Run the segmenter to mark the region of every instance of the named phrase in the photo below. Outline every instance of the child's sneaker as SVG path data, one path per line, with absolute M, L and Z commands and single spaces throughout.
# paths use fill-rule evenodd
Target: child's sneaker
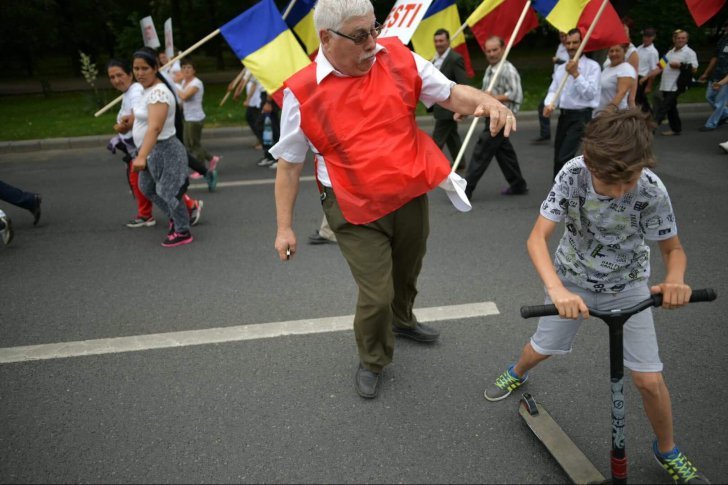
M 218 175 L 217 170 L 213 169 L 209 169 L 205 177 L 208 187 L 208 192 L 215 192 L 218 180 Z
M 204 176 L 197 172 L 193 171 L 189 174 L 189 178 L 195 180 L 201 179 Z
M 188 210 L 190 219 L 190 225 L 193 226 L 197 225 L 201 218 L 202 210 L 205 203 L 201 200 L 196 200 L 194 207 L 190 210 Z
M 143 218 L 145 217 L 138 217 L 133 219 L 126 223 L 126 226 L 130 228 L 151 227 L 155 225 L 156 223 L 155 219 L 152 217 Z
M 710 484 L 709 480 L 702 474 L 697 469 L 681 451 L 676 446 L 668 455 L 663 455 L 658 448 L 656 439 L 653 443 L 653 452 L 656 459 L 661 466 L 668 472 L 675 483 L 686 484 Z
M 209 162 L 208 171 L 212 171 L 216 170 L 217 165 L 220 161 L 220 157 L 218 156 L 213 156 L 210 160 Z
M 162 243 L 162 247 L 174 247 L 190 243 L 194 240 L 190 232 L 186 232 L 182 233 L 173 232 L 170 236 L 169 234 Z
M 528 379 L 528 373 L 519 379 L 515 374 L 513 370 L 514 366 L 510 366 L 507 370 L 496 379 L 495 383 L 484 391 L 484 398 L 490 401 L 498 401 L 506 398 L 515 390 L 522 386 Z

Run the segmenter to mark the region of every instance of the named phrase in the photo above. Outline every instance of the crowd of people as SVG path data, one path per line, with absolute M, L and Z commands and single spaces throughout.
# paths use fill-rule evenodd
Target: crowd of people
M 467 84 L 462 58 L 450 48 L 449 31 L 437 30 L 433 40 L 437 54 L 432 63 L 409 50 L 398 39 L 382 39 L 370 0 L 319 0 L 313 17 L 321 44 L 314 62 L 287 80 L 280 111 L 252 76 L 236 88 L 235 97 L 246 91 L 247 121 L 263 154 L 258 166 L 276 168 L 275 191 L 277 230 L 274 246 L 281 262 L 296 257 L 298 242 L 293 226 L 293 212 L 306 155 L 312 151 L 324 218 L 309 243 L 337 242 L 359 290 L 353 325 L 358 357 L 353 386 L 361 398 L 372 399 L 380 395 L 383 371 L 393 361 L 396 336 L 427 344 L 438 341 L 440 331 L 418 322 L 413 310 L 429 232 L 428 191 L 443 187 L 456 209 L 467 212 L 476 186 L 495 156 L 508 185 L 500 192 L 507 197 L 529 192 L 510 138 L 523 97 L 518 69 L 504 58 L 504 40 L 493 35 L 483 44 L 488 64 L 479 90 Z M 672 32 L 673 47 L 661 59 L 654 46 L 655 29 L 644 28 L 642 45 L 611 45 L 603 67 L 587 56 L 574 59 L 584 39 L 579 28 L 563 33 L 554 61 L 553 79 L 540 106 L 542 126 L 535 144 L 551 140 L 550 116 L 559 109 L 553 156 L 553 181 L 527 243 L 529 254 L 546 291 L 545 301 L 556 305 L 560 316 L 543 318 L 515 364 L 500 372 L 483 394 L 488 401 L 501 401 L 526 383 L 531 369 L 550 356 L 569 353 L 582 320 L 589 316 L 589 308 L 605 310 L 627 306 L 653 293 L 662 293 L 665 308 L 677 308 L 689 302 L 691 290 L 684 280 L 687 265 L 668 192 L 655 172 L 652 142 L 656 127 L 667 118 L 670 127 L 660 136 L 677 136 L 683 131 L 676 102 L 699 67 L 685 30 Z M 199 219 L 203 203 L 185 196 L 190 174 L 206 179 L 210 191 L 215 191 L 218 159 L 201 146 L 203 86 L 191 61 L 181 61 L 178 72 L 163 73 L 157 52 L 142 48 L 133 54 L 131 67 L 120 61 L 110 61 L 107 72 L 115 88 L 124 93 L 110 149 L 121 151 L 129 167 L 128 180 L 137 203 L 137 214 L 128 227 L 153 227 L 152 203 L 168 218 L 168 231 L 161 245 L 172 248 L 193 241 L 191 228 Z M 630 369 L 656 437 L 651 451 L 666 471 L 681 482 L 706 483 L 705 478 L 675 444 L 670 396 L 664 381 L 652 316 L 649 310 L 632 317 L 624 326 L 625 366 Z M 725 34 L 701 80 L 708 82 L 707 99 L 715 109 L 701 130 L 713 130 L 728 120 L 728 40 Z M 457 123 L 469 115 L 487 119 L 464 171 L 454 170 L 442 150 L 446 145 L 454 159 L 462 146 Z M 0 197 L 28 209 L 38 222 L 41 198 L 0 183 Z M 650 265 L 647 239 L 658 242 L 666 268 L 663 282 L 649 286 Z M 431 137 L 419 129 L 414 115 L 418 102 L 432 109 L 436 124 Z M 566 226 L 552 260 L 547 244 L 561 222 Z M 6 244 L 12 236 L 11 221 L 0 211 L 0 231 Z M 648 99 L 658 74 L 661 102 L 654 109 Z

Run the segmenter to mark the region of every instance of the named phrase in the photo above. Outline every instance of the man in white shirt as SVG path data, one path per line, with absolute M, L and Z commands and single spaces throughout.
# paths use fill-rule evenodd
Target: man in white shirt
M 586 124 L 592 117 L 593 110 L 598 107 L 600 98 L 600 78 L 601 70 L 599 64 L 582 55 L 576 63 L 573 59 L 582 41 L 581 32 L 576 28 L 567 32 L 566 46 L 570 61 L 558 67 L 554 75 L 545 100 L 544 116 L 549 117 L 556 107 L 560 107 L 560 112 L 555 140 L 554 159 L 554 178 L 565 163 L 576 156 Z M 568 75 L 565 87 L 557 101 L 554 97 L 564 77 Z
M 681 75 L 681 71 L 686 71 L 686 75 L 692 75 L 697 71 L 698 65 L 697 55 L 687 44 L 689 37 L 688 32 L 678 28 L 673 34 L 673 48 L 665 55 L 666 63 L 663 67 L 659 65 L 648 76 L 653 77 L 661 72 L 662 76 L 660 84 L 660 90 L 662 94 L 663 100 L 654 118 L 659 126 L 666 116 L 671 129 L 660 133 L 665 136 L 681 135 L 682 127 L 677 106 L 678 97 L 683 91 L 679 89 L 678 80 Z
M 649 103 L 648 94 L 651 93 L 654 78 L 648 77 L 649 73 L 658 67 L 659 59 L 659 53 L 654 45 L 654 41 L 656 36 L 656 30 L 653 28 L 647 28 L 642 31 L 643 37 L 643 43 L 636 49 L 639 57 L 638 76 L 638 85 L 635 102 L 640 106 L 643 112 L 652 113 L 652 108 Z
M 490 96 L 470 86 L 459 85 L 449 80 L 430 63 L 409 50 L 396 38 L 378 39 L 381 26 L 376 23 L 371 0 L 319 0 L 314 15 L 314 21 L 321 43 L 315 62 L 289 78 L 284 93 L 280 141 L 270 151 L 278 160 L 275 194 L 278 229 L 274 246 L 282 262 L 295 256 L 298 240 L 292 228 L 293 212 L 304 162 L 309 148 L 314 153 L 323 209 L 359 289 L 354 325 L 359 361 L 354 381 L 357 393 L 367 400 L 378 396 L 383 368 L 393 360 L 395 335 L 426 343 L 436 341 L 440 334 L 436 329 L 420 324 L 412 312 L 429 230 L 427 192 L 436 186 L 449 187 L 464 198 L 462 179 L 451 172 L 448 161 L 429 136 L 418 128 L 414 115 L 418 100 L 428 106 L 436 103 L 456 113 L 489 117 L 491 132 L 495 135 L 503 129 L 506 137 L 515 126 L 515 118 L 507 108 Z
M 538 107 L 539 121 L 540 130 L 539 133 L 539 137 L 531 141 L 532 144 L 548 143 L 551 137 L 550 118 L 543 115 L 543 111 L 545 106 L 545 97 L 540 103 Z M 567 34 L 564 32 L 559 32 L 559 39 L 560 41 L 554 56 L 552 57 L 553 69 L 552 78 L 559 66 L 569 61 L 569 56 L 565 46 Z

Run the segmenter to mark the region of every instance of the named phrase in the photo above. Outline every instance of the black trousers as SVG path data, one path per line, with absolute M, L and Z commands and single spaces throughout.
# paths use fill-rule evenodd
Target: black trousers
M 643 78 L 643 76 L 638 76 L 638 84 L 635 99 L 636 104 L 640 106 L 642 111 L 646 113 L 652 113 L 653 111 L 648 98 L 647 94 L 645 93 L 645 89 L 648 83 L 643 84 L 640 82 Z
M 656 114 L 655 119 L 658 125 L 662 123 L 666 116 L 668 120 L 670 128 L 673 132 L 680 133 L 682 130 L 681 121 L 677 107 L 677 100 L 679 95 L 677 91 L 661 91 L 663 99 Z
M 545 106 L 545 98 L 543 98 L 538 106 L 539 128 L 539 132 L 540 138 L 546 139 L 550 139 L 551 135 L 550 122 L 550 118 L 543 115 L 543 113 Z
M 36 194 L 35 193 L 27 192 L 21 189 L 8 184 L 0 180 L 0 199 L 11 204 L 27 210 L 33 211 L 36 207 L 37 203 L 35 198 Z
M 502 130 L 494 138 L 488 129 L 489 121 L 487 118 L 485 122 L 486 127 L 481 134 L 477 142 L 467 169 L 465 178 L 467 183 L 465 193 L 470 198 L 476 186 L 488 167 L 494 156 L 504 176 L 510 187 L 517 191 L 525 190 L 528 186 L 522 175 L 517 156 L 509 138 L 504 137 Z
M 580 146 L 586 124 L 592 119 L 592 110 L 591 108 L 577 110 L 565 109 L 560 110 L 555 140 L 554 159 L 554 178 L 564 165 L 568 161 L 575 157 Z
M 433 130 L 432 137 L 438 147 L 442 150 L 446 144 L 453 161 L 455 160 L 462 146 L 462 141 L 458 129 L 458 124 L 454 119 L 446 120 L 435 119 L 435 126 Z

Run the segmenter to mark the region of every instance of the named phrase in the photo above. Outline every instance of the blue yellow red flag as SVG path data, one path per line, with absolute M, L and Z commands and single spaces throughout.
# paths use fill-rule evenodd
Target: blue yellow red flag
M 289 30 L 273 0 L 261 0 L 261 1 L 221 27 L 220 32 L 242 63 L 260 82 L 263 87 L 280 106 L 282 99 L 282 89 L 284 81 L 311 62 L 291 31 Z
M 314 7 L 317 0 L 292 0 L 283 12 L 288 11 L 288 14 L 285 19 L 286 23 L 293 31 L 303 43 L 307 54 L 311 57 L 316 53 L 319 47 L 320 41 L 314 25 L 313 17 Z
M 455 0 L 434 0 L 425 14 L 411 39 L 415 51 L 424 58 L 430 60 L 434 58 L 436 54 L 434 46 L 434 33 L 439 29 L 446 29 L 451 36 L 459 30 L 461 23 Z M 467 75 L 471 78 L 474 74 L 465 38 L 462 33 L 455 37 L 451 37 L 451 48 L 463 56 Z
M 508 43 L 523 10 L 526 5 L 527 0 L 484 0 L 466 20 L 466 22 L 477 39 L 481 49 L 484 49 L 484 43 L 491 36 L 498 36 Z M 514 41 L 515 46 L 528 32 L 538 26 L 538 19 L 535 13 L 529 8 L 522 25 Z
M 553 26 L 561 32 L 567 32 L 574 28 L 579 28 L 583 36 L 594 21 L 596 14 L 601 6 L 602 0 L 533 0 L 533 8 L 540 14 Z M 611 47 L 612 45 L 629 43 L 629 39 L 625 31 L 622 23 L 612 5 L 608 3 L 583 50 L 587 52 Z

